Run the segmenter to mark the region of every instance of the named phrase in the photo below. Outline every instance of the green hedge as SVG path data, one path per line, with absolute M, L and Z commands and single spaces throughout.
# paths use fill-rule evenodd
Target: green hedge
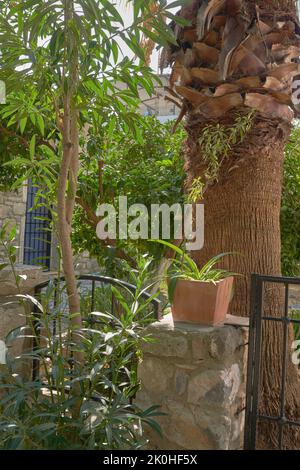
M 284 275 L 297 276 L 300 274 L 300 127 L 295 127 L 286 148 L 286 153 L 284 165 L 283 192 L 282 198 L 281 221 L 282 255 L 282 271 Z

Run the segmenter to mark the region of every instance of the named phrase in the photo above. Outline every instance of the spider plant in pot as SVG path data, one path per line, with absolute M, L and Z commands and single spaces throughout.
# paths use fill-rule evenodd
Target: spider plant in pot
M 176 322 L 190 322 L 205 325 L 216 325 L 224 323 L 233 292 L 233 282 L 235 273 L 232 273 L 225 270 L 216 268 L 215 265 L 225 256 L 233 253 L 222 253 L 210 259 L 205 265 L 200 268 L 197 265 L 185 251 L 178 247 L 170 243 L 163 240 L 156 240 L 160 243 L 175 251 L 175 256 L 170 265 L 167 272 L 169 300 L 171 304 L 173 319 Z

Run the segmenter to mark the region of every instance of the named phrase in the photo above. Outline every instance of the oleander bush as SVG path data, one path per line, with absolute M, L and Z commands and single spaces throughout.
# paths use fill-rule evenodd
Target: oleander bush
M 156 405 L 146 410 L 141 410 L 132 402 L 139 385 L 137 378 L 137 366 L 141 356 L 141 342 L 149 340 L 142 335 L 142 328 L 153 319 L 152 298 L 144 299 L 142 294 L 147 286 L 149 269 L 152 259 L 139 259 L 137 271 L 131 270 L 132 281 L 136 284 L 136 292 L 127 291 L 125 295 L 119 288 L 111 287 L 119 307 L 114 315 L 109 311 L 91 311 L 90 305 L 83 302 L 82 314 L 84 319 L 82 328 L 76 328 L 66 307 L 65 285 L 50 283 L 38 297 L 19 294 L 11 303 L 20 302 L 24 307 L 24 326 L 15 329 L 8 334 L 5 342 L 8 349 L 6 365 L 0 365 L 0 449 L 30 449 L 34 450 L 57 449 L 128 449 L 140 448 L 145 442 L 143 435 L 144 426 L 150 426 L 160 432 L 155 418 L 159 413 Z M 8 231 L 5 226 L 0 232 L 1 243 L 5 247 L 13 272 L 15 259 L 14 229 Z M 10 350 L 14 342 L 25 338 L 32 340 L 32 348 L 23 352 L 20 357 L 14 357 Z M 19 373 L 25 364 L 27 370 L 34 367 L 34 377 Z M 18 287 L 21 279 L 16 274 L 15 280 Z M 54 294 L 57 301 L 53 305 Z

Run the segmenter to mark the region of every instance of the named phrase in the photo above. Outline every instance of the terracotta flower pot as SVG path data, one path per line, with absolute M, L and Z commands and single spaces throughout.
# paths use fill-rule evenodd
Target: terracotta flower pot
M 233 277 L 228 277 L 215 283 L 189 280 L 183 280 L 179 279 L 176 284 L 172 308 L 173 321 L 190 322 L 205 325 L 217 325 L 225 321 L 226 316 L 231 298 L 233 283 Z

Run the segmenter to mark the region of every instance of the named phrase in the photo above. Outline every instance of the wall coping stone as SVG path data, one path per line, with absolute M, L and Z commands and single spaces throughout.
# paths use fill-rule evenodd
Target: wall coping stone
M 34 287 L 42 282 L 43 278 L 43 272 L 41 267 L 21 264 L 17 264 L 14 266 L 15 272 L 19 275 L 25 275 L 28 277 L 26 279 L 22 279 L 20 283 L 20 287 L 21 293 L 28 293 L 32 291 Z M 7 266 L 2 270 L 0 272 L 0 297 L 4 297 L 17 294 L 18 290 L 16 286 L 14 275 L 11 266 Z
M 155 322 L 149 325 L 145 330 L 151 330 L 155 329 L 171 331 L 178 332 L 187 332 L 196 334 L 202 332 L 210 332 L 216 329 L 223 328 L 229 326 L 245 328 L 249 327 L 249 318 L 245 317 L 235 316 L 227 314 L 226 319 L 224 324 L 213 326 L 206 326 L 189 322 L 174 322 L 171 312 L 161 318 L 161 320 Z

